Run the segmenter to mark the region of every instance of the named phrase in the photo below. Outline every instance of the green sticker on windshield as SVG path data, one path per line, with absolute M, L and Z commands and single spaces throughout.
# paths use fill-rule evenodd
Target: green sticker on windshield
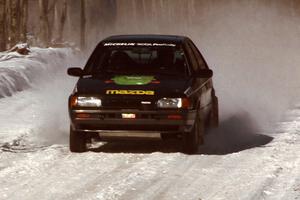
M 145 85 L 156 79 L 152 76 L 115 76 L 112 80 L 118 85 Z

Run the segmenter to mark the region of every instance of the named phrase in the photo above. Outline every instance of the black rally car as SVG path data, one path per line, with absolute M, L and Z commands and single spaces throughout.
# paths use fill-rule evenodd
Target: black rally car
M 218 101 L 213 86 L 212 78 L 213 72 L 208 67 L 203 57 L 195 45 L 188 37 L 161 35 L 124 35 L 110 37 L 100 42 L 90 57 L 84 69 L 78 68 L 68 68 L 68 75 L 80 77 L 73 92 L 69 98 L 69 113 L 71 121 L 70 132 L 70 149 L 73 153 L 86 151 L 86 144 L 91 138 L 96 137 L 101 140 L 108 137 L 137 136 L 149 137 L 158 134 L 162 139 L 174 136 L 181 139 L 183 150 L 188 153 L 196 153 L 198 145 L 203 143 L 203 136 L 206 128 L 218 125 Z

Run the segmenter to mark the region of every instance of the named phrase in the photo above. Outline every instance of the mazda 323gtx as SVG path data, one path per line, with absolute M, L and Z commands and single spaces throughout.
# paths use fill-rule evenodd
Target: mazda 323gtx
M 68 75 L 79 77 L 74 90 L 69 99 L 69 113 L 71 121 L 70 130 L 70 151 L 75 152 L 83 152 L 87 150 L 87 144 L 92 138 L 103 139 L 107 137 L 138 136 L 147 137 L 157 133 L 162 139 L 175 137 L 181 140 L 180 147 L 185 153 L 193 153 L 197 152 L 198 145 L 203 143 L 203 136 L 207 128 L 218 126 L 218 100 L 215 94 L 212 79 L 213 74 L 197 47 L 188 37 L 180 36 L 156 35 L 123 35 L 121 36 L 112 36 L 100 42 L 88 60 L 84 68 L 68 68 Z

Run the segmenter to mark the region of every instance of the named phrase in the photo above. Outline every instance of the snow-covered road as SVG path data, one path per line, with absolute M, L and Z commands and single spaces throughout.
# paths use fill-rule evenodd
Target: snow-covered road
M 242 115 L 233 117 L 223 120 L 219 129 L 214 131 L 206 137 L 206 144 L 200 148 L 198 155 L 189 156 L 174 151 L 176 143 L 165 143 L 158 141 L 115 143 L 103 144 L 86 153 L 80 154 L 70 153 L 67 146 L 68 134 L 67 98 L 74 84 L 74 79 L 66 77 L 65 70 L 59 70 L 59 73 L 55 73 L 50 76 L 44 75 L 43 81 L 39 84 L 11 96 L 0 99 L 0 199 L 28 200 L 37 199 L 142 199 L 217 200 L 240 199 L 244 200 L 253 199 L 284 199 L 291 200 L 300 198 L 300 106 L 295 105 L 293 109 L 288 110 L 283 121 L 273 125 L 273 129 L 264 133 L 255 132 L 246 116 Z M 235 124 L 245 124 L 243 130 L 239 126 L 235 128 Z
M 289 112 L 292 120 L 278 124 L 278 131 L 271 142 L 263 146 L 246 149 L 242 151 L 228 153 L 222 152 L 189 156 L 179 153 L 164 153 L 155 151 L 165 151 L 164 147 L 157 142 L 131 143 L 118 147 L 113 145 L 106 147 L 105 152 L 98 152 L 101 148 L 94 151 L 82 154 L 73 154 L 69 152 L 67 145 L 54 144 L 44 148 L 26 148 L 22 150 L 12 146 L 12 152 L 3 149 L 0 155 L 0 199 L 7 199 L 181 199 L 244 199 L 300 199 L 300 159 L 299 155 L 300 147 L 300 140 L 298 127 L 300 123 L 300 110 L 296 109 Z M 207 145 L 202 150 L 208 150 L 214 142 L 209 140 Z M 259 143 L 262 137 L 258 137 L 251 142 Z

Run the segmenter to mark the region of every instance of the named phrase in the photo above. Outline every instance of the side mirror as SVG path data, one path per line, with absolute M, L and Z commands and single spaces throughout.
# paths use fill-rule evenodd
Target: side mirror
M 74 68 L 68 68 L 67 73 L 68 75 L 77 77 L 81 77 L 83 74 L 83 70 L 80 68 L 76 68 L 78 67 Z
M 209 69 L 201 69 L 203 70 L 199 70 L 194 76 L 198 78 L 211 78 L 213 75 L 213 71 Z

